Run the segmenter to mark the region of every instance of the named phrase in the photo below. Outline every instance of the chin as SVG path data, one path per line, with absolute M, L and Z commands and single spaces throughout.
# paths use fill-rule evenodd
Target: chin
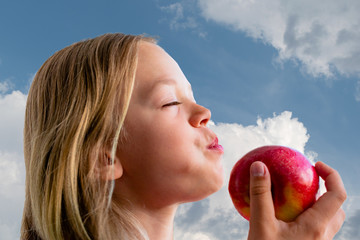
M 193 202 L 202 200 L 213 194 L 221 189 L 224 185 L 224 175 L 223 173 L 221 174 L 216 176 L 211 179 L 205 183 L 204 183 L 202 188 L 194 190 L 193 193 L 195 192 L 197 193 L 195 197 L 194 195 L 193 198 L 191 201 L 188 202 Z
M 212 177 L 209 175 L 208 175 L 210 179 L 208 181 L 208 186 L 211 187 L 211 192 L 209 195 L 218 191 L 224 186 L 224 170 L 221 164 L 220 167 L 214 170 L 214 173 Z

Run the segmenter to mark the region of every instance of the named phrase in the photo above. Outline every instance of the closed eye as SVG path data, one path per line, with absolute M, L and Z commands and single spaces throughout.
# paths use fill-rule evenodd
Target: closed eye
M 181 102 L 175 101 L 173 102 L 171 102 L 164 105 L 161 107 L 166 107 L 173 106 L 181 104 Z

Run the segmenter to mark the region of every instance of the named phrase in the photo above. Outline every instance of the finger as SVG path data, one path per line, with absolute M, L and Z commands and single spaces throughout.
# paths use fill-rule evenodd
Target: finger
M 319 198 L 317 202 L 313 206 L 309 211 L 315 211 L 311 214 L 316 214 L 320 221 L 329 222 L 334 216 L 345 200 L 346 198 L 346 192 L 342 181 L 340 176 L 337 171 L 336 171 L 327 165 L 321 162 L 317 162 L 315 166 L 316 170 L 322 179 L 324 179 L 326 188 L 327 188 L 327 192 Z
M 271 184 L 270 175 L 267 168 L 265 164 L 257 161 L 252 164 L 250 168 L 250 226 L 266 224 L 274 220 L 275 214 L 272 197 L 271 190 Z

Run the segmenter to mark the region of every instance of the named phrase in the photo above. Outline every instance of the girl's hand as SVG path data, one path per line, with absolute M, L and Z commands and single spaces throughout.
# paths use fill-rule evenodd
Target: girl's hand
M 249 235 L 248 240 L 301 240 L 305 239 L 309 240 L 313 239 L 322 240 L 332 239 L 342 226 L 345 218 L 345 214 L 341 207 L 346 198 L 346 192 L 340 176 L 334 169 L 321 162 L 317 162 L 315 166 L 317 172 L 324 181 L 328 192 L 321 196 L 318 200 L 312 207 L 308 209 L 296 218 L 294 222 L 286 223 L 275 218 L 274 208 L 271 193 L 271 186 L 270 175 L 265 165 L 260 162 L 256 162 L 251 165 L 250 194 L 250 207 L 251 214 Z

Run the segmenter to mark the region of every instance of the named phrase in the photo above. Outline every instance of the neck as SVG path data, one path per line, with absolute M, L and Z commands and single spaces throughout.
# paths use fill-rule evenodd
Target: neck
M 177 208 L 177 205 L 168 206 L 160 209 L 149 209 L 145 207 L 135 207 L 133 211 L 135 215 L 146 230 L 150 240 L 172 240 L 173 238 L 174 219 Z

